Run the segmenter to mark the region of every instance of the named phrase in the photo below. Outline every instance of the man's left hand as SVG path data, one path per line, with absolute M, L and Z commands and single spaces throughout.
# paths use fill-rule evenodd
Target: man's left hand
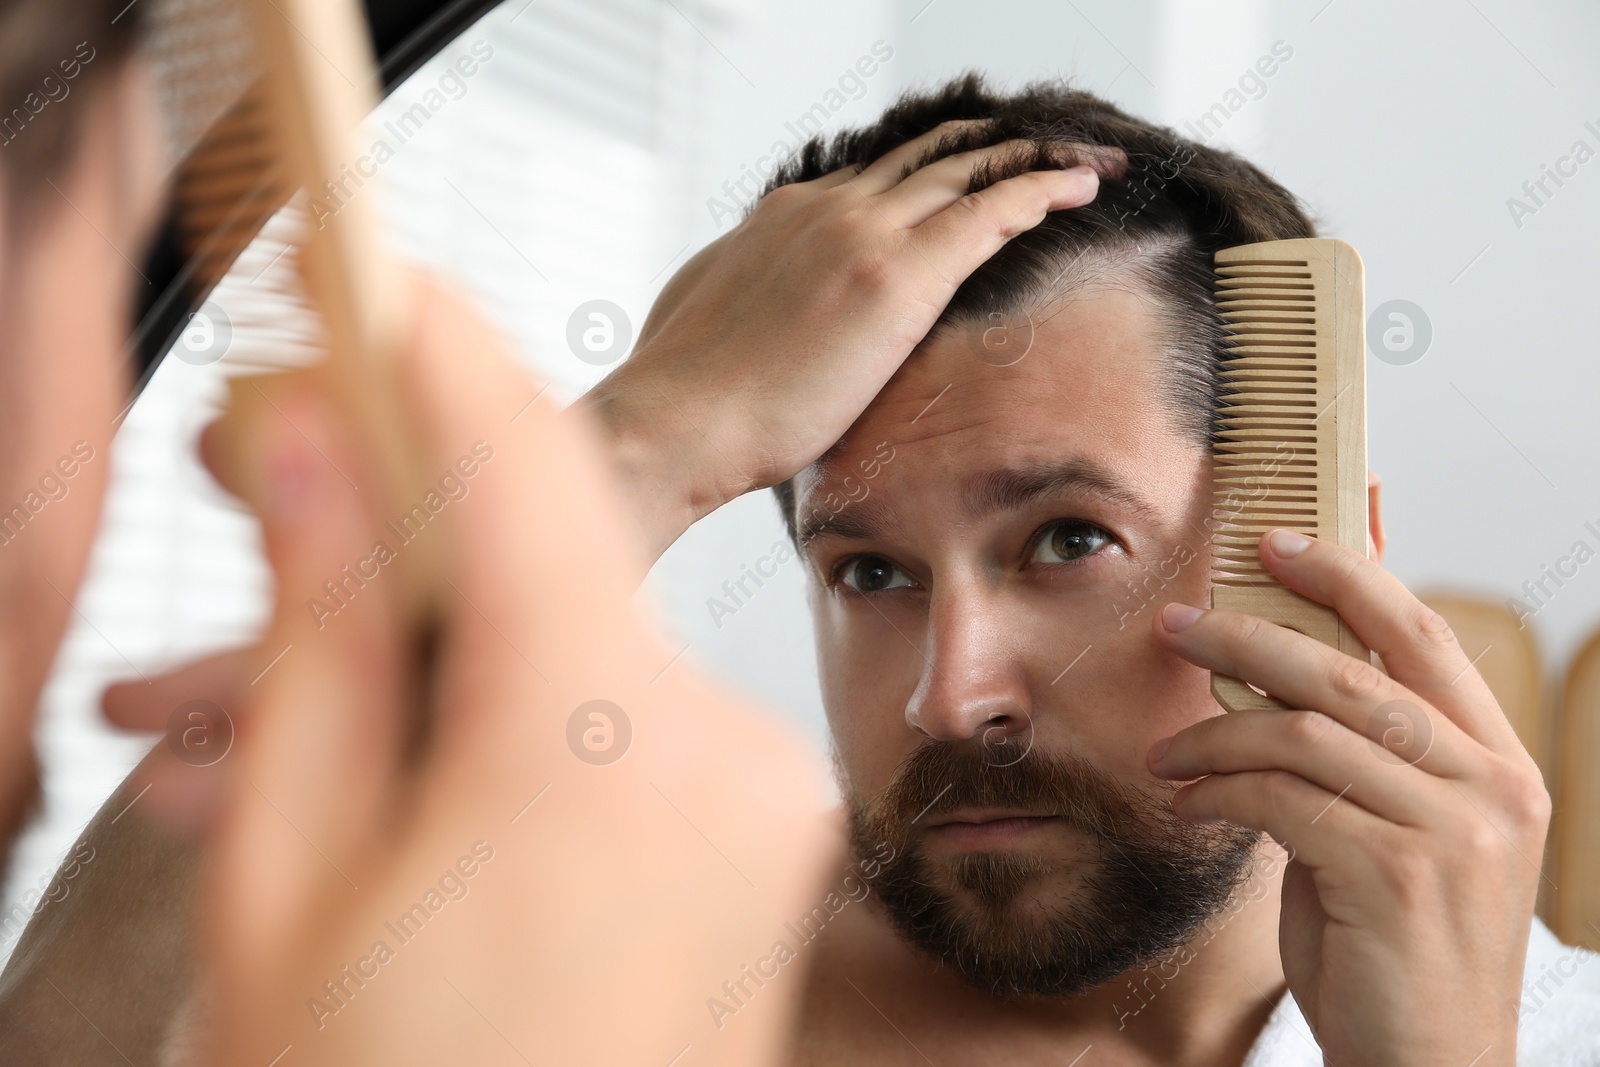
M 1239 678 L 1301 710 L 1233 712 L 1200 721 L 1151 748 L 1150 769 L 1161 778 L 1193 781 L 1173 794 L 1174 811 L 1188 820 L 1229 822 L 1262 830 L 1293 851 L 1282 887 L 1279 945 L 1288 986 L 1331 1064 L 1514 1065 L 1521 980 L 1551 803 L 1537 767 L 1444 620 L 1374 561 L 1339 547 L 1278 529 L 1263 537 L 1259 556 L 1284 585 L 1335 610 L 1380 657 L 1386 671 L 1254 616 L 1168 604 L 1152 627 L 1159 641 L 1199 667 Z

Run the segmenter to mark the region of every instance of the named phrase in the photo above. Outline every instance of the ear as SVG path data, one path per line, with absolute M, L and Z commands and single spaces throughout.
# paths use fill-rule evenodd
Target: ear
M 1381 510 L 1381 481 L 1377 475 L 1369 469 L 1367 486 L 1369 522 L 1369 556 L 1378 563 L 1382 562 L 1386 539 Z

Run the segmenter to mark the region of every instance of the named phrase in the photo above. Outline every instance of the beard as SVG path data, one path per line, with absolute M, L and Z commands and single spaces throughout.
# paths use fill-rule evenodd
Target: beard
M 911 754 L 882 793 L 868 803 L 846 787 L 852 849 L 862 859 L 894 849 L 873 882 L 893 928 L 914 948 L 956 971 L 967 983 L 1001 998 L 1075 997 L 1137 966 L 1152 964 L 1192 938 L 1244 885 L 1261 832 L 1228 824 L 1199 825 L 1183 821 L 1170 810 L 1171 790 L 1143 792 L 1123 784 L 1082 757 L 1046 754 L 1009 740 L 979 744 L 930 741 Z M 978 806 L 1058 818 L 1088 839 L 1089 855 L 1068 864 L 1031 851 L 963 852 L 950 861 L 929 856 L 916 823 L 926 818 Z

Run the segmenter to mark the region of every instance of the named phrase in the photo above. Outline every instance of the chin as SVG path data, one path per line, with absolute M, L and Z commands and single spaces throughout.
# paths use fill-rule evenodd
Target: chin
M 953 904 L 962 909 L 973 922 L 993 927 L 1014 926 L 1029 928 L 1043 928 L 1064 912 L 1070 912 L 1088 893 L 1089 860 L 1079 855 L 1063 856 L 1036 851 L 1010 850 L 995 852 L 968 852 L 949 857 L 927 857 L 940 873 L 939 882 Z

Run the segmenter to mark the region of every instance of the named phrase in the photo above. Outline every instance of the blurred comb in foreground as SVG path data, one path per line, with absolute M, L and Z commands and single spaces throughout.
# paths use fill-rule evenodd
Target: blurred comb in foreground
M 1231 337 L 1224 359 L 1214 459 L 1213 608 L 1250 614 L 1296 630 L 1358 659 L 1367 660 L 1370 652 L 1334 611 L 1282 586 L 1259 561 L 1259 541 L 1269 529 L 1283 527 L 1366 554 L 1368 531 L 1363 264 L 1354 249 L 1344 242 L 1322 237 L 1249 244 L 1221 250 L 1215 256 L 1216 300 Z M 1229 711 L 1287 706 L 1235 678 L 1213 673 L 1212 694 Z
M 180 228 L 213 235 L 214 248 L 194 251 L 199 270 L 220 273 L 256 231 L 250 192 L 259 206 L 279 203 L 296 187 L 321 194 L 327 182 L 345 181 L 359 124 L 378 102 L 379 82 L 362 8 L 355 0 L 248 0 L 249 27 L 261 76 L 213 128 L 178 182 Z M 231 379 L 229 405 L 217 433 L 218 459 L 235 487 L 253 504 L 260 505 L 259 464 L 247 460 L 261 438 L 262 420 L 284 419 L 270 398 L 298 375 L 310 380 L 351 422 L 368 461 L 367 476 L 378 482 L 357 487 L 391 516 L 405 514 L 427 488 L 410 441 L 403 429 L 394 361 L 409 324 L 400 271 L 381 249 L 375 207 L 369 191 L 359 190 L 344 198 L 337 213 L 308 225 L 297 263 L 325 332 L 326 357 L 314 366 L 289 374 Z M 404 618 L 424 625 L 436 600 L 437 537 L 409 544 L 397 591 Z M 236 234 L 214 212 L 227 204 L 246 205 Z

